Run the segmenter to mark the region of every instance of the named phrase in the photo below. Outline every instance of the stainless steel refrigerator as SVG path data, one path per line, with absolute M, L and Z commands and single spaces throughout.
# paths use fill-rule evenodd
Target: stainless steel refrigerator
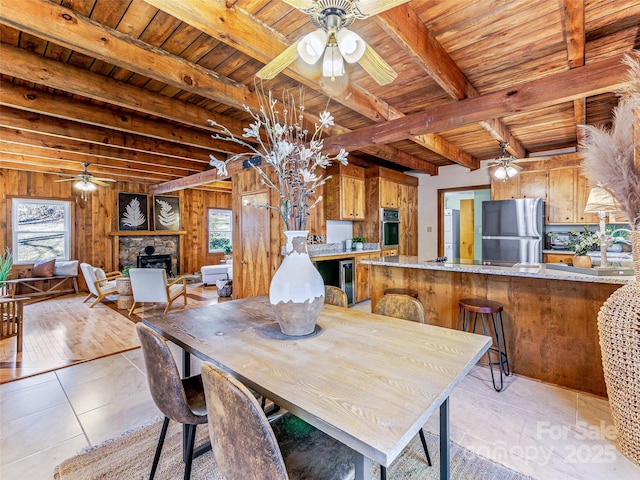
M 460 222 L 460 212 L 456 209 L 444 209 L 444 254 L 449 260 L 458 259 L 460 256 L 460 236 L 459 232 Z
M 482 202 L 482 252 L 483 264 L 510 265 L 517 263 L 541 263 L 543 259 L 544 233 L 544 201 L 540 198 L 527 198 L 510 200 L 488 201 Z

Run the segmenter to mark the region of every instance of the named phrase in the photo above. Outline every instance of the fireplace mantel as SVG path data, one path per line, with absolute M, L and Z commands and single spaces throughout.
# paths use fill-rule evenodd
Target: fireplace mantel
M 129 231 L 125 231 L 109 232 L 109 235 L 114 237 L 125 236 L 152 236 L 175 235 L 185 235 L 186 231 L 182 230 L 168 231 L 163 230 L 161 231 L 141 231 L 131 230 Z

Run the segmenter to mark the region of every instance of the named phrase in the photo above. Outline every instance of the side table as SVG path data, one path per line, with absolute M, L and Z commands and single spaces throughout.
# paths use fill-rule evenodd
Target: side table
M 119 277 L 115 279 L 116 283 L 116 288 L 118 293 L 120 294 L 117 300 L 117 309 L 130 309 L 134 302 L 133 292 L 130 279 L 126 277 Z

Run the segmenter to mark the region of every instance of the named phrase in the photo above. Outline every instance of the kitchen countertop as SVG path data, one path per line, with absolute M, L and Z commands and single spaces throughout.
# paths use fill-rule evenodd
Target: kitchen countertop
M 397 257 L 384 257 L 377 260 L 363 260 L 362 263 L 372 265 L 450 271 L 496 275 L 513 276 L 559 280 L 565 280 L 594 283 L 623 284 L 633 283 L 635 276 L 600 276 L 577 273 L 547 268 L 544 264 L 523 264 L 510 267 L 503 267 L 490 265 L 462 264 L 446 262 L 442 263 L 423 260 L 416 256 L 401 256 Z
M 331 251 L 313 252 L 309 252 L 310 259 L 320 259 L 324 257 L 336 257 L 340 256 L 349 257 L 360 254 L 374 253 L 378 253 L 382 250 L 378 249 L 366 249 L 358 251 L 353 250 L 349 251 L 341 250 L 343 251 Z

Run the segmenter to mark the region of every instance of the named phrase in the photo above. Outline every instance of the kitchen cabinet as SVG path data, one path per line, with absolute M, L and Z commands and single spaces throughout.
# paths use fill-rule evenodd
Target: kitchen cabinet
M 327 174 L 332 176 L 325 185 L 325 198 L 326 220 L 350 220 L 361 221 L 365 219 L 365 188 L 364 169 L 353 165 L 344 166 L 340 164 L 328 168 Z
M 392 256 L 396 256 L 400 253 L 398 253 L 398 248 L 386 248 L 381 250 L 381 256 L 384 257 Z
M 380 178 L 380 207 L 391 208 L 398 208 L 398 183 L 388 179 Z
M 403 184 L 398 184 L 398 201 L 400 221 L 400 230 L 398 250 L 398 255 L 417 255 L 418 249 L 417 228 L 418 222 L 417 187 Z
M 495 179 L 491 173 L 491 200 L 505 200 L 519 198 L 519 180 L 518 176 L 504 180 Z
M 546 203 L 547 197 L 547 169 L 537 169 L 535 170 L 523 170 L 516 176 L 503 181 L 492 178 L 491 192 L 492 196 L 492 200 L 500 200 L 522 198 L 543 198 Z
M 371 295 L 370 294 L 369 269 L 369 265 L 360 264 L 362 260 L 375 260 L 380 257 L 380 253 L 371 253 L 369 254 L 361 254 L 355 256 L 355 275 L 356 279 L 355 298 L 355 304 L 369 299 Z

